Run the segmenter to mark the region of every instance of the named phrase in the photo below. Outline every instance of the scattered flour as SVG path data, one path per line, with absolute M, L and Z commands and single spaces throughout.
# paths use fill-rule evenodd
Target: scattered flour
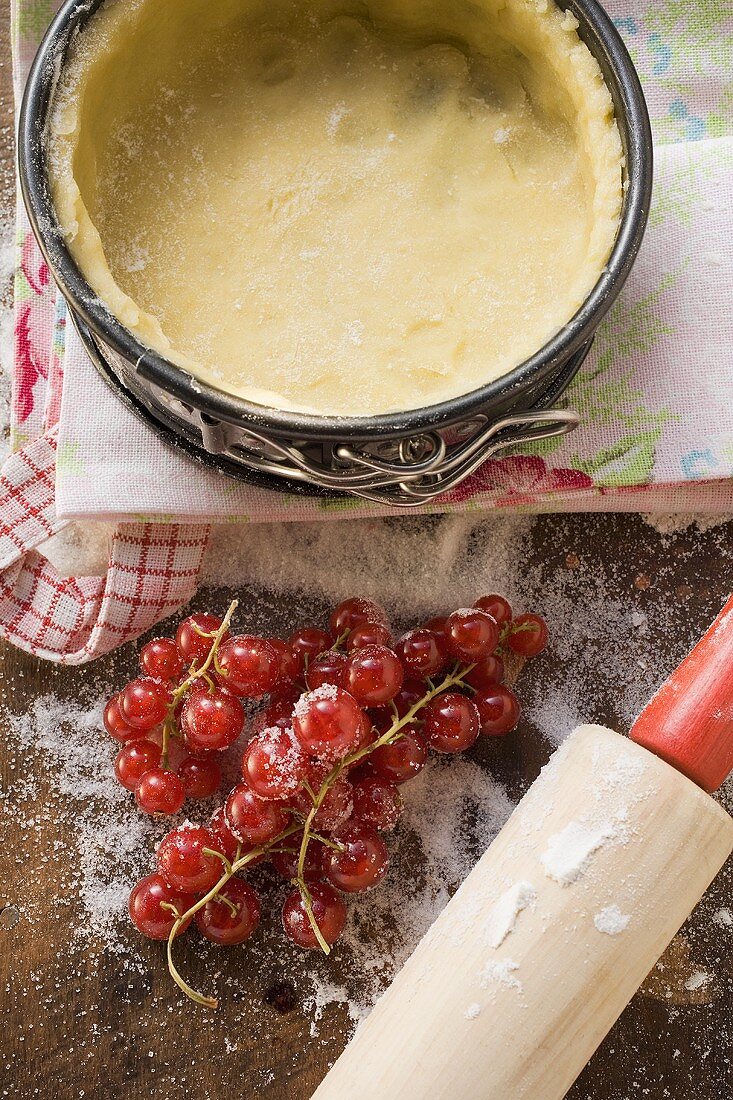
M 624 932 L 628 926 L 631 919 L 630 915 L 624 914 L 617 905 L 613 904 L 602 910 L 594 916 L 594 923 L 597 930 L 604 934 L 612 936 L 618 935 Z
M 485 929 L 485 937 L 490 947 L 497 949 L 514 929 L 519 915 L 523 910 L 535 904 L 537 896 L 537 892 L 531 883 L 523 881 L 516 884 L 503 893 L 490 912 Z
M 685 981 L 685 989 L 691 992 L 700 989 L 709 983 L 712 979 L 712 975 L 706 971 L 701 970 L 697 970 Z
M 481 1012 L 481 1006 L 477 1001 L 468 1006 L 464 1014 L 466 1019 L 472 1020 L 477 1018 Z
M 733 515 L 727 514 L 718 515 L 678 513 L 643 514 L 642 519 L 659 533 L 663 535 L 674 535 L 688 530 L 693 527 L 701 533 L 729 522 L 733 519 Z
M 615 835 L 614 827 L 607 823 L 596 826 L 588 826 L 573 820 L 562 830 L 548 839 L 547 846 L 540 859 L 547 875 L 562 885 L 569 885 L 578 880 L 587 870 L 592 855 Z
M 715 924 L 722 928 L 733 928 L 733 912 L 728 909 L 724 908 L 714 912 L 712 919 Z

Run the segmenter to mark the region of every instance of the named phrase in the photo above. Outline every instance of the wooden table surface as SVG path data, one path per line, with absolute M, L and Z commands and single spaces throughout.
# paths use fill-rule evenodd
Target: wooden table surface
M 0 648 L 0 752 L 2 756 L 3 841 L 0 847 L 0 989 L 2 993 L 1 1097 L 120 1098 L 134 1095 L 169 1100 L 229 1097 L 306 1100 L 344 1044 L 348 1023 L 343 1005 L 328 1004 L 312 1037 L 312 1009 L 305 1004 L 294 954 L 272 948 L 265 964 L 252 965 L 250 955 L 234 950 L 217 957 L 218 985 L 226 989 L 216 1016 L 191 1006 L 167 980 L 160 948 L 125 931 L 124 954 L 73 935 L 80 910 L 73 862 L 78 858 L 73 817 L 65 812 L 51 756 L 27 746 L 13 748 L 13 730 L 37 697 L 53 695 L 74 702 L 92 682 L 122 683 L 134 670 L 135 650 L 131 646 L 86 670 L 59 670 L 6 647 Z M 571 1100 L 663 1100 L 722 1100 L 733 1095 L 733 930 L 710 918 L 731 905 L 733 866 L 727 867 L 570 1092 Z M 585 585 L 602 579 L 610 604 L 635 592 L 642 599 L 660 678 L 705 628 L 733 586 L 733 525 L 703 534 L 693 530 L 665 538 L 636 517 L 619 516 L 543 517 L 535 524 L 530 565 L 545 568 L 549 577 L 582 559 Z M 525 720 L 518 734 L 491 755 L 477 756 L 517 798 L 552 751 L 538 730 Z M 275 633 L 306 613 L 323 616 L 327 606 L 300 596 L 272 600 L 272 594 L 252 588 L 246 594 L 249 609 Z M 565 658 L 552 651 L 521 678 L 521 697 L 536 703 Z M 625 707 L 611 689 L 599 696 L 592 663 L 588 659 L 588 685 L 595 712 L 586 717 L 618 726 Z M 0 112 L 10 119 L 8 20 L 0 19 Z M 208 988 L 214 979 L 211 962 L 187 945 L 180 950 L 188 975 Z M 604 645 L 600 622 L 598 635 L 578 639 L 577 662 Z M 229 592 L 202 593 L 196 605 L 224 608 Z M 0 189 L 12 186 L 10 141 L 0 151 L 4 171 Z M 359 955 L 331 962 L 336 986 L 346 967 L 359 967 Z M 110 749 L 100 738 L 98 769 L 110 770 Z M 694 973 L 709 975 L 701 985 Z

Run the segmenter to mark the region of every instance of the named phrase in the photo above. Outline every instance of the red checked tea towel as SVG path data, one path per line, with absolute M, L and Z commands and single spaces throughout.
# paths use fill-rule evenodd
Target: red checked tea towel
M 63 664 L 81 664 L 144 632 L 185 603 L 194 595 L 210 530 L 206 525 L 169 525 L 119 524 L 113 536 L 108 573 L 103 577 L 62 580 L 37 548 L 66 524 L 56 517 L 54 503 L 56 425 L 48 425 L 41 435 L 9 458 L 0 477 L 0 636 L 31 653 Z

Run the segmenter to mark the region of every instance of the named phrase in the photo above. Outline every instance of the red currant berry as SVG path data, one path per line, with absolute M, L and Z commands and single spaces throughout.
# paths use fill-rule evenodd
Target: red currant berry
M 183 784 L 187 797 L 197 800 L 205 799 L 214 795 L 221 785 L 222 775 L 221 767 L 214 759 L 186 756 L 176 768 L 177 773 Z
M 531 657 L 535 656 L 545 649 L 548 643 L 549 635 L 547 624 L 542 617 L 532 614 L 526 614 L 518 617 L 513 621 L 507 641 L 510 648 L 516 653 L 525 657 Z
M 354 815 L 358 822 L 368 825 L 379 831 L 390 831 L 395 827 L 403 811 L 403 799 L 396 784 L 374 777 L 365 777 L 356 782 L 353 789 Z
M 185 701 L 180 716 L 180 724 L 186 746 L 193 754 L 212 751 L 220 751 L 226 748 L 240 736 L 244 725 L 244 711 L 238 699 L 227 692 L 202 687 L 194 691 Z
M 521 706 L 516 696 L 509 688 L 502 684 L 497 684 L 477 693 L 473 698 L 473 702 L 478 711 L 480 723 L 480 733 L 486 736 L 500 736 L 514 730 L 518 724 L 521 714 Z
M 475 602 L 474 606 L 478 609 L 482 610 L 489 614 L 495 621 L 500 629 L 512 620 L 512 608 L 508 601 L 500 595 L 496 594 L 492 594 L 487 596 L 482 597 Z
M 165 720 L 170 700 L 170 693 L 167 687 L 160 682 L 147 677 L 133 681 L 124 688 L 119 697 L 119 708 L 122 719 L 127 725 L 147 732 Z
M 330 634 L 316 627 L 305 627 L 289 636 L 288 643 L 302 664 L 308 664 L 319 655 L 332 647 L 334 640 Z
M 257 698 L 271 691 L 278 682 L 280 671 L 280 660 L 277 653 L 270 643 L 264 639 L 248 635 L 240 635 L 231 638 L 221 645 L 217 656 L 220 673 L 220 681 L 233 694 L 249 698 Z
M 298 680 L 302 674 L 303 668 L 302 656 L 296 653 L 288 643 L 279 639 L 267 638 L 268 643 L 277 655 L 279 663 L 279 673 L 278 682 L 284 684 L 291 683 Z
M 350 781 L 342 775 L 335 781 L 326 794 L 314 818 L 314 825 L 317 830 L 325 832 L 330 832 L 339 828 L 347 822 L 353 813 L 353 787 Z
M 251 724 L 251 733 L 255 735 L 268 728 L 277 727 L 283 729 L 291 729 L 295 702 L 300 698 L 300 692 L 296 689 L 281 695 L 279 688 L 277 693 L 271 697 L 267 707 L 257 713 Z
M 442 652 L 447 656 L 449 652 L 447 632 L 447 616 L 438 616 L 430 619 L 424 625 L 424 629 L 428 630 L 435 635 L 439 646 Z
M 425 685 L 418 680 L 414 679 L 406 679 L 403 683 L 402 688 L 395 697 L 394 702 L 398 714 L 400 718 L 405 717 L 408 713 L 416 704 L 422 700 L 425 694 Z
M 169 769 L 177 772 L 180 764 L 189 756 L 180 738 L 175 736 L 169 736 L 167 746 L 167 766 Z M 164 734 L 163 733 L 163 728 L 159 727 L 145 735 L 147 740 L 153 741 L 162 748 Z
M 166 682 L 177 681 L 185 669 L 185 662 L 173 640 L 166 638 L 156 638 L 147 643 L 141 650 L 139 659 L 142 672 L 146 676 Z
M 221 619 L 209 613 L 195 613 L 184 620 L 177 629 L 175 642 L 180 654 L 189 665 L 194 663 L 199 666 L 204 663 L 210 653 L 213 643 L 213 638 L 204 636 L 215 634 L 223 624 Z M 227 632 L 223 638 L 229 637 Z
M 172 889 L 195 894 L 203 894 L 209 891 L 219 880 L 224 872 L 224 867 L 220 858 L 205 853 L 204 849 L 214 849 L 214 838 L 205 827 L 185 825 L 171 831 L 159 844 L 156 855 L 157 867 L 158 872 Z
M 391 650 L 383 646 L 370 646 L 352 652 L 348 659 L 345 681 L 345 687 L 361 706 L 368 707 L 379 707 L 391 701 L 401 689 L 404 677 L 404 671 L 398 656 Z
M 355 748 L 362 732 L 362 711 L 353 697 L 342 689 L 331 685 L 325 685 L 315 691 L 303 695 L 294 708 L 293 731 L 305 751 L 324 760 L 335 761 L 342 758 Z
M 330 885 L 324 882 L 310 883 L 309 890 L 314 918 L 324 940 L 331 946 L 337 941 L 345 925 L 347 913 L 344 901 Z M 300 947 L 313 950 L 320 948 L 299 890 L 295 888 L 285 899 L 282 912 L 283 929 L 290 940 Z
M 367 713 L 362 712 L 362 717 L 360 729 L 357 741 L 355 745 L 354 752 L 371 745 L 376 739 L 377 735 L 373 723 Z
M 220 806 L 212 816 L 207 827 L 208 831 L 212 838 L 211 848 L 225 855 L 231 863 L 236 859 L 237 851 L 242 848 L 242 844 L 229 828 L 226 822 L 224 808 Z
M 371 770 L 374 775 L 396 784 L 404 783 L 418 774 L 424 766 L 428 757 L 428 749 L 423 737 L 412 727 L 406 725 L 395 740 L 389 744 L 381 746 L 373 751 L 368 758 Z
M 300 849 L 300 837 L 295 843 L 289 838 L 283 850 L 273 854 L 272 863 L 277 872 L 288 881 L 297 878 Z M 304 870 L 304 877 L 308 881 L 321 876 L 323 844 L 312 838 L 307 846 Z
M 159 874 L 151 874 L 137 883 L 130 894 L 128 909 L 132 922 L 141 933 L 149 938 L 157 940 L 167 940 L 177 919 L 175 914 L 163 906 L 168 905 L 173 906 L 181 916 L 195 904 L 196 898 L 170 888 Z M 190 923 L 190 918 L 180 928 L 178 934 L 186 930 Z
M 247 784 L 243 783 L 232 789 L 225 806 L 225 820 L 228 828 L 242 842 L 255 846 L 266 844 L 286 828 L 289 820 L 289 814 L 285 805 L 259 798 Z
M 340 849 L 326 848 L 323 857 L 323 867 L 325 876 L 338 890 L 348 893 L 360 893 L 377 885 L 385 877 L 389 859 L 386 846 L 375 830 L 367 825 L 361 823 L 354 824 L 343 830 L 334 838 Z
M 179 777 L 173 771 L 165 771 L 158 767 L 154 767 L 143 774 L 135 790 L 135 798 L 139 807 L 146 812 L 152 814 L 156 813 L 170 815 L 178 813 L 184 804 L 185 798 L 185 789 Z
M 425 679 L 432 677 L 443 669 L 446 663 L 445 655 L 438 643 L 438 637 L 426 628 L 419 628 L 409 632 L 401 638 L 398 644 L 398 652 L 406 673 L 410 676 Z
M 345 775 L 341 775 L 329 788 L 313 820 L 313 826 L 317 831 L 330 832 L 344 825 L 353 813 L 353 788 L 351 782 Z M 305 817 L 313 807 L 312 799 L 306 790 L 298 790 L 291 800 L 291 805 Z M 312 790 L 317 794 L 328 773 L 327 769 L 316 769 L 310 776 Z
M 123 719 L 119 704 L 119 696 L 115 696 L 106 703 L 103 715 L 103 721 L 106 731 L 117 741 L 122 743 L 141 737 L 141 730 L 130 725 Z
M 261 798 L 274 800 L 286 798 L 298 789 L 309 770 L 309 760 L 291 731 L 274 727 L 262 731 L 250 741 L 244 753 L 242 765 L 242 774 L 250 789 Z
M 344 601 L 335 608 L 330 617 L 329 624 L 333 636 L 337 638 L 347 632 L 351 631 L 365 623 L 376 623 L 387 624 L 387 617 L 385 611 L 378 605 L 367 599 L 359 597 L 354 597 Z
M 365 622 L 354 628 L 349 634 L 345 643 L 347 651 L 352 652 L 373 645 L 392 647 L 392 636 L 388 627 L 380 622 Z
M 251 937 L 258 927 L 260 919 L 260 904 L 258 896 L 252 887 L 240 878 L 233 877 L 218 891 L 217 895 L 195 914 L 195 922 L 200 933 L 208 940 L 221 946 L 231 946 L 241 944 Z
M 469 664 L 488 656 L 494 651 L 499 641 L 499 629 L 494 619 L 487 613 L 478 609 L 461 609 L 452 613 L 447 619 L 447 642 L 451 655 L 463 663 Z
M 454 692 L 447 692 L 428 702 L 422 713 L 424 720 L 423 731 L 431 748 L 443 753 L 454 753 L 463 751 L 474 744 L 479 734 L 480 724 L 478 711 L 473 702 L 464 696 Z
M 332 684 L 340 687 L 344 687 L 347 659 L 346 654 L 333 650 L 328 650 L 317 657 L 309 664 L 305 679 L 309 689 L 314 690 L 326 684 Z
M 481 690 L 502 682 L 505 674 L 505 669 L 503 659 L 494 653 L 480 660 L 464 677 L 465 682 L 476 689 Z
M 116 755 L 114 766 L 115 775 L 119 783 L 128 790 L 134 792 L 145 773 L 159 764 L 161 757 L 161 747 L 154 742 L 146 739 L 140 739 L 126 743 Z

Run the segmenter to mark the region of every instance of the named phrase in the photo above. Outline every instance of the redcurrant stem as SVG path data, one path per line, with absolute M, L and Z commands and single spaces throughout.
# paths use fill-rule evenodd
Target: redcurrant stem
M 506 651 L 507 641 L 510 635 L 515 635 L 524 632 L 530 631 L 535 629 L 532 623 L 521 623 L 517 625 L 513 623 L 506 623 L 501 627 L 498 649 Z
M 233 917 L 237 917 L 238 911 L 237 906 L 228 898 L 223 894 L 218 894 L 213 900 L 226 906 Z
M 213 635 L 205 634 L 206 637 L 213 636 L 213 642 L 210 651 L 203 663 L 199 666 L 192 666 L 188 676 L 174 691 L 169 709 L 172 712 L 195 681 L 205 675 L 214 662 L 220 644 L 229 627 L 232 617 L 238 606 L 239 601 L 233 600 L 224 617 L 220 626 Z
M 299 879 L 297 883 L 301 893 L 305 910 L 314 933 L 320 947 L 326 955 L 330 954 L 331 948 L 323 936 L 314 915 L 312 904 L 312 897 L 305 882 Z
M 203 848 L 202 853 L 208 856 L 217 857 L 222 863 L 227 871 L 231 873 L 232 869 L 232 865 L 227 857 L 221 852 L 208 848 Z
M 411 723 L 422 708 L 435 697 L 449 688 L 463 683 L 465 677 L 476 666 L 472 664 L 461 668 L 457 665 L 438 687 L 431 680 L 427 681 L 430 689 L 402 718 L 396 717 L 390 728 L 377 740 L 346 757 L 335 766 L 326 778 L 314 800 L 314 804 L 304 822 L 304 828 L 299 855 L 296 880 L 313 932 L 325 954 L 330 954 L 330 948 L 325 942 L 313 914 L 310 895 L 305 882 L 304 874 L 308 845 L 313 836 L 311 825 L 329 790 L 345 769 L 351 766 L 381 747 L 390 743 L 399 736 L 403 728 Z
M 239 605 L 236 599 L 230 605 L 219 628 L 216 632 L 210 633 L 200 630 L 194 623 L 193 627 L 200 636 L 213 639 L 211 650 L 205 660 L 200 666 L 192 665 L 186 678 L 176 689 L 172 694 L 167 713 L 163 726 L 161 749 L 161 766 L 164 770 L 168 770 L 168 744 L 171 736 L 177 736 L 175 720 L 175 711 L 180 701 L 192 685 L 198 680 L 203 678 L 213 692 L 215 687 L 214 680 L 206 674 L 213 662 L 216 670 L 220 671 L 216 662 L 216 655 L 222 639 L 227 631 L 233 615 Z
M 312 838 L 340 851 L 339 844 L 311 830 L 313 821 L 329 790 L 345 769 L 401 736 L 403 728 L 411 723 L 422 708 L 436 696 L 449 688 L 463 683 L 465 676 L 476 666 L 471 665 L 461 668 L 456 666 L 439 686 L 428 680 L 429 691 L 400 718 L 394 707 L 395 719 L 389 729 L 373 743 L 356 751 L 334 766 L 316 794 L 305 780 L 303 785 L 313 799 L 313 806 L 304 821 L 290 825 L 269 842 L 242 855 L 239 846 L 234 861 L 230 863 L 225 855 L 212 849 L 204 849 L 206 854 L 219 856 L 224 867 L 224 872 L 214 887 L 183 914 L 166 903 L 160 903 L 177 916 L 168 938 L 167 955 L 169 973 L 181 990 L 197 1004 L 214 1009 L 219 1005 L 217 999 L 200 994 L 184 980 L 173 961 L 173 943 L 182 926 L 193 918 L 210 900 L 217 899 L 235 909 L 229 900 L 218 895 L 231 878 L 259 856 L 271 853 L 284 840 L 303 829 L 298 861 L 297 878 L 293 880 L 300 891 L 304 907 L 318 944 L 327 956 L 331 949 L 324 937 L 313 913 L 312 898 L 304 877 L 305 863 L 309 843 Z M 183 694 L 194 681 L 202 676 L 215 660 L 216 651 L 238 604 L 234 600 L 214 637 L 214 644 L 205 662 L 197 669 L 192 669 L 190 674 L 174 693 L 164 727 L 163 741 L 165 752 L 174 709 Z
M 324 846 L 340 852 L 345 850 L 344 845 L 315 832 L 310 833 L 311 838 L 323 844 Z
M 182 926 L 190 920 L 210 901 L 216 898 L 222 888 L 229 882 L 232 877 L 259 856 L 267 853 L 271 847 L 299 830 L 301 825 L 290 825 L 269 842 L 240 856 L 238 851 L 235 861 L 227 866 L 221 877 L 212 889 L 181 915 L 174 907 L 169 906 L 178 916 L 169 934 L 167 948 L 167 957 L 169 973 L 175 982 L 186 995 L 197 1004 L 214 1009 L 219 1005 L 217 999 L 200 994 L 182 978 L 173 960 L 173 943 Z

